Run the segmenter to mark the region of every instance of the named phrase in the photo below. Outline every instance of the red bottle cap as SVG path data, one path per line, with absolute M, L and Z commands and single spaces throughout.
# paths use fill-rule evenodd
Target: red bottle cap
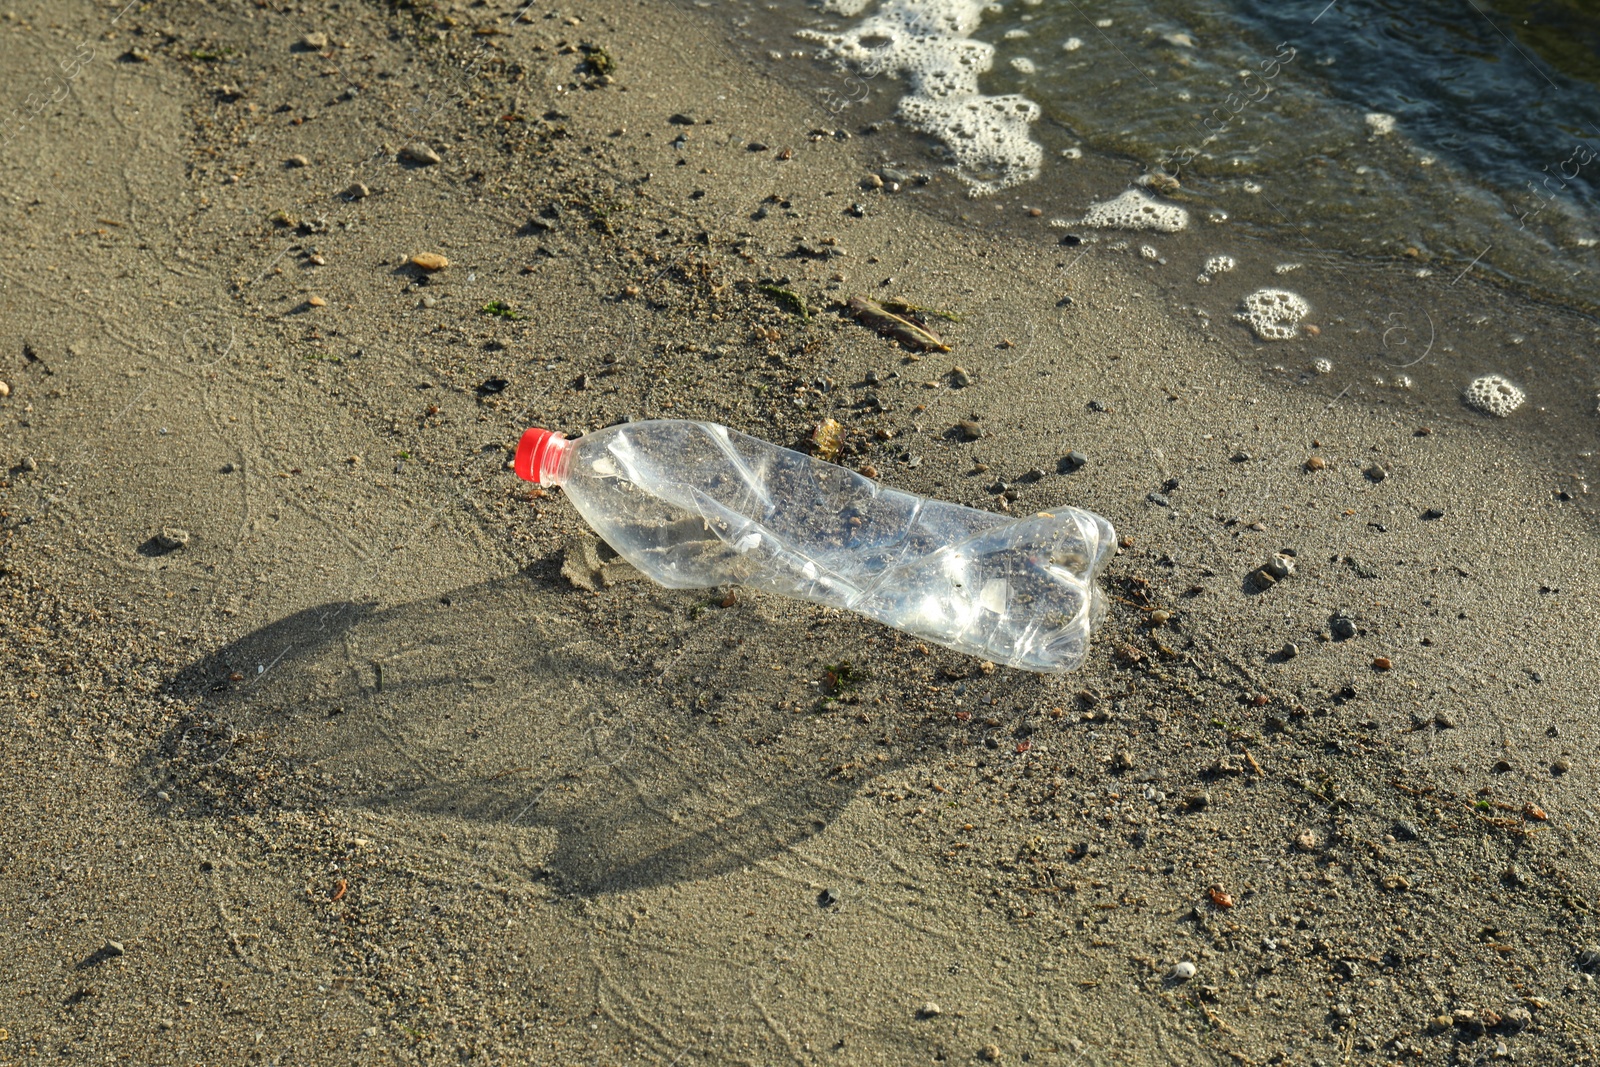
M 556 474 L 557 462 L 568 443 L 562 432 L 530 427 L 521 437 L 514 460 L 514 470 L 519 478 L 544 484 L 554 484 L 555 478 L 546 483 L 545 476 Z

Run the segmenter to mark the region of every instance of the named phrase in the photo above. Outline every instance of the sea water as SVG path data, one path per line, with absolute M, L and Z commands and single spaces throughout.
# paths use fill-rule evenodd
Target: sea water
M 1024 240 L 1081 242 L 1073 256 L 1121 252 L 1149 269 L 1174 311 L 1254 337 L 1262 364 L 1320 361 L 1283 352 L 1299 332 L 1274 328 L 1265 335 L 1249 321 L 1250 298 L 1285 289 L 1310 303 L 1311 320 L 1352 342 L 1310 376 L 1331 391 L 1401 390 L 1420 405 L 1470 411 L 1471 383 L 1492 372 L 1518 383 L 1529 397 L 1521 429 L 1543 436 L 1564 470 L 1590 470 L 1600 428 L 1600 273 L 1600 19 L 1573 0 L 1465 4 L 1437 10 L 1386 0 L 1316 0 L 1312 3 L 1030 0 L 985 4 L 956 0 L 732 0 L 722 6 L 738 46 L 815 97 L 867 154 L 907 177 L 904 193 L 932 211 Z M 1090 224 L 1107 216 L 1136 218 L 1176 210 L 1185 223 L 1120 231 Z

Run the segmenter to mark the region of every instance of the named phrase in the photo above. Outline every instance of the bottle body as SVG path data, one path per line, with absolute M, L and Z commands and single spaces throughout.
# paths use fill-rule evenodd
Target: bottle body
M 738 583 L 857 612 L 917 636 L 989 660 L 1035 671 L 1062 673 L 1079 665 L 1104 607 L 1093 580 L 1116 535 L 1107 521 L 1084 510 L 1066 507 L 1019 518 L 1000 515 L 890 489 L 848 469 L 705 422 L 658 420 L 614 426 L 566 443 L 541 463 L 546 481 L 560 484 L 588 523 L 625 559 L 661 585 L 679 589 Z

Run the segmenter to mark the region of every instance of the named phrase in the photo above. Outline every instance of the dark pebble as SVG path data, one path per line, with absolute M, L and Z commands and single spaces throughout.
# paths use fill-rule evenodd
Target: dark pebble
M 1444 517 L 1445 513 L 1443 509 L 1436 507 L 1431 507 L 1422 513 L 1421 519 L 1426 520 L 1436 520 Z
M 1079 469 L 1086 465 L 1088 461 L 1088 457 L 1084 453 L 1074 450 L 1068 452 L 1064 458 L 1070 469 L 1075 470 Z
M 1065 234 L 1060 241 L 1061 245 L 1069 247 L 1075 247 L 1082 244 L 1082 238 L 1076 235 L 1070 234 Z
M 1356 636 L 1357 629 L 1353 621 L 1342 615 L 1334 615 L 1330 621 L 1330 630 L 1335 640 L 1346 640 Z
M 1416 823 L 1409 820 L 1400 820 L 1393 824 L 1392 831 L 1397 840 L 1408 841 L 1418 841 L 1422 839 L 1422 831 Z
M 1154 505 L 1161 507 L 1171 507 L 1170 499 L 1164 494 L 1159 492 L 1151 492 L 1147 494 L 1147 500 Z
M 1092 400 L 1087 403 L 1088 410 L 1096 412 L 1109 412 L 1111 408 L 1101 400 Z
M 1600 944 L 1591 944 L 1583 948 L 1578 954 L 1576 962 L 1579 968 L 1588 972 L 1600 972 Z
M 974 441 L 980 439 L 983 435 L 983 430 L 979 423 L 969 420 L 964 420 L 951 427 L 951 432 L 965 441 Z

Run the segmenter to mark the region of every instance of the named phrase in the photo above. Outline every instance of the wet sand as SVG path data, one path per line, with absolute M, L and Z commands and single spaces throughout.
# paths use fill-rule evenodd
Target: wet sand
M 6 824 L 0 831 L 1 1062 L 135 1062 L 1142 1063 L 1475 1062 L 1505 1048 L 1524 1062 L 1581 1063 L 1597 1057 L 1596 764 L 1594 505 L 1545 464 L 1536 410 L 1503 421 L 1389 392 L 1328 390 L 1270 371 L 1243 327 L 1176 313 L 1141 260 L 962 228 L 862 183 L 871 161 L 823 107 L 755 74 L 697 12 L 607 2 L 527 16 L 475 6 L 127 10 L 84 3 L 18 4 L 0 27 L 0 52 L 16 93 L 65 91 L 12 136 L 3 164 L 8 239 L 0 249 L 0 461 L 0 707 Z M 1128 542 L 1105 575 L 1114 605 L 1083 671 L 1053 680 L 981 665 L 852 616 L 741 590 L 663 591 L 609 566 L 569 503 L 516 480 L 507 459 L 524 425 L 583 431 L 630 417 L 699 417 L 793 445 L 829 416 L 847 427 L 847 461 L 895 486 L 983 507 L 1077 504 L 1108 516 Z M 911 353 L 835 310 L 857 292 L 959 311 L 950 354 Z M 1264 590 L 1247 576 L 1286 549 L 1296 573 Z M 1274 348 L 1295 369 L 1320 356 L 1325 333 Z M 824 685 L 841 660 L 861 676 L 841 693 Z M 431 275 L 406 263 L 421 252 L 451 261 Z M 400 162 L 417 143 L 440 162 Z

